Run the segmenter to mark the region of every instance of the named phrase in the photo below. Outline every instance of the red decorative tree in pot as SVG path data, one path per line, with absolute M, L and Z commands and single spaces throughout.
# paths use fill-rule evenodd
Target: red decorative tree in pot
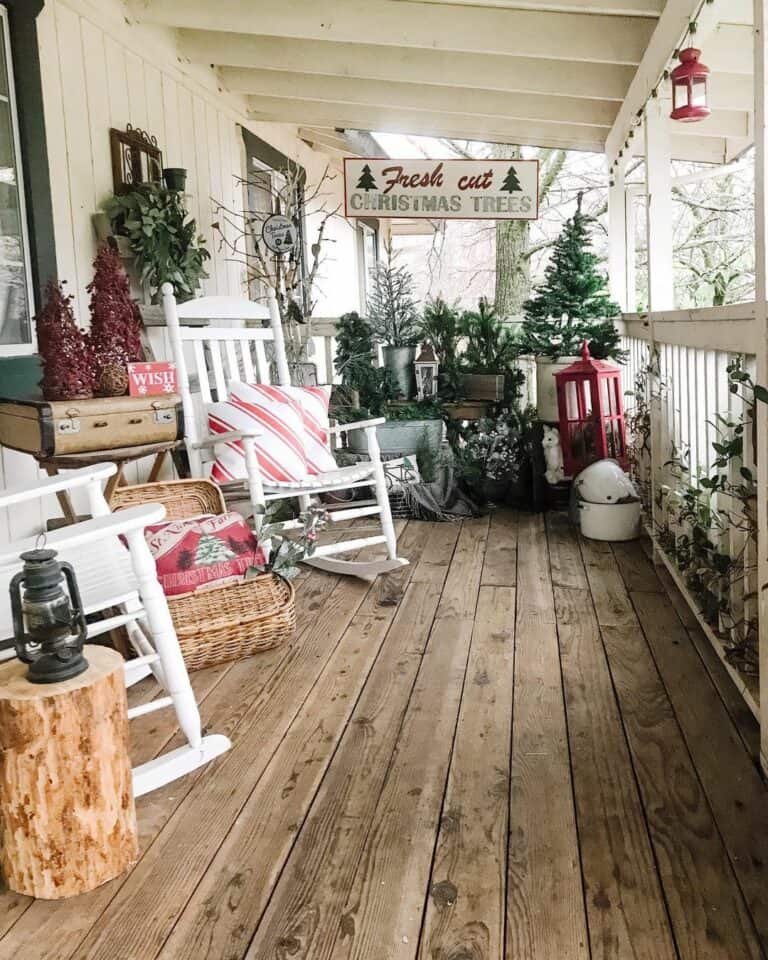
M 46 400 L 69 400 L 90 398 L 93 394 L 93 365 L 88 335 L 77 326 L 71 306 L 72 297 L 65 294 L 62 285 L 52 280 L 48 283 L 45 307 L 36 318 L 38 349 L 42 360 L 43 376 L 41 387 Z
M 141 323 L 138 305 L 131 297 L 129 281 L 116 250 L 108 244 L 101 247 L 94 262 L 94 278 L 87 288 L 90 294 L 91 330 L 90 337 L 95 369 L 95 391 L 102 396 L 120 396 L 127 392 L 128 386 L 127 364 L 144 360 L 144 353 L 141 343 Z

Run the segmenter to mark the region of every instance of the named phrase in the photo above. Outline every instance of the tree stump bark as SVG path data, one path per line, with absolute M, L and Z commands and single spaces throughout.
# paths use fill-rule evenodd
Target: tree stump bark
M 0 864 L 6 884 L 15 892 L 39 898 L 58 899 L 89 891 L 127 870 L 138 859 L 138 841 L 128 745 L 128 725 L 123 660 L 113 649 L 89 645 L 84 651 L 90 667 L 82 675 L 56 684 L 31 684 L 25 677 L 27 666 L 16 660 L 0 665 L 0 829 L 3 843 Z

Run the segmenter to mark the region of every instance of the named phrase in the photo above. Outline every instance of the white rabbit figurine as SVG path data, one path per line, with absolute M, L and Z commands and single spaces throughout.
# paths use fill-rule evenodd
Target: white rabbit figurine
M 544 426 L 542 444 L 546 466 L 545 479 L 550 485 L 554 485 L 564 480 L 563 458 L 559 432 L 557 428 Z

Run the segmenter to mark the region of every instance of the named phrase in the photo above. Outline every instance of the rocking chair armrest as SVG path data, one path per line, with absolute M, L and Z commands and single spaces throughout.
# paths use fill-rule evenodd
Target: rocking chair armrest
M 0 508 L 44 497 L 44 496 L 87 486 L 92 483 L 101 483 L 116 473 L 117 465 L 111 462 L 106 462 L 97 465 L 84 467 L 53 476 L 40 479 L 32 485 L 26 484 L 0 490 Z
M 128 534 L 144 529 L 147 525 L 160 522 L 165 518 L 166 512 L 162 503 L 134 506 L 57 529 L 46 534 L 45 547 L 57 550 L 70 549 L 108 538 L 115 538 L 121 534 Z M 34 549 L 38 543 L 39 537 L 33 536 L 4 545 L 0 550 L 0 567 L 18 563 L 20 553 Z
M 254 439 L 262 435 L 263 431 L 255 429 L 253 430 L 234 430 L 210 435 L 199 441 L 189 444 L 194 449 L 200 449 L 222 443 L 227 443 L 239 440 Z
M 366 420 L 348 423 L 340 423 L 335 425 L 330 428 L 330 433 L 337 434 L 353 430 L 372 428 L 386 423 L 386 417 L 379 417 Z

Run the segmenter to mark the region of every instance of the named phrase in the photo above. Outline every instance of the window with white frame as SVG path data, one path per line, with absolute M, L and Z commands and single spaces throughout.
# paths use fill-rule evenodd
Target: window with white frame
M 23 352 L 23 348 L 31 349 L 32 338 L 31 323 L 33 305 L 29 251 L 19 148 L 19 140 L 7 11 L 4 6 L 0 6 L 0 141 L 0 353 Z
M 378 241 L 377 232 L 365 223 L 359 222 L 357 226 L 358 254 L 359 280 L 361 313 L 366 314 L 368 299 L 371 290 L 372 276 L 375 271 L 378 260 Z

